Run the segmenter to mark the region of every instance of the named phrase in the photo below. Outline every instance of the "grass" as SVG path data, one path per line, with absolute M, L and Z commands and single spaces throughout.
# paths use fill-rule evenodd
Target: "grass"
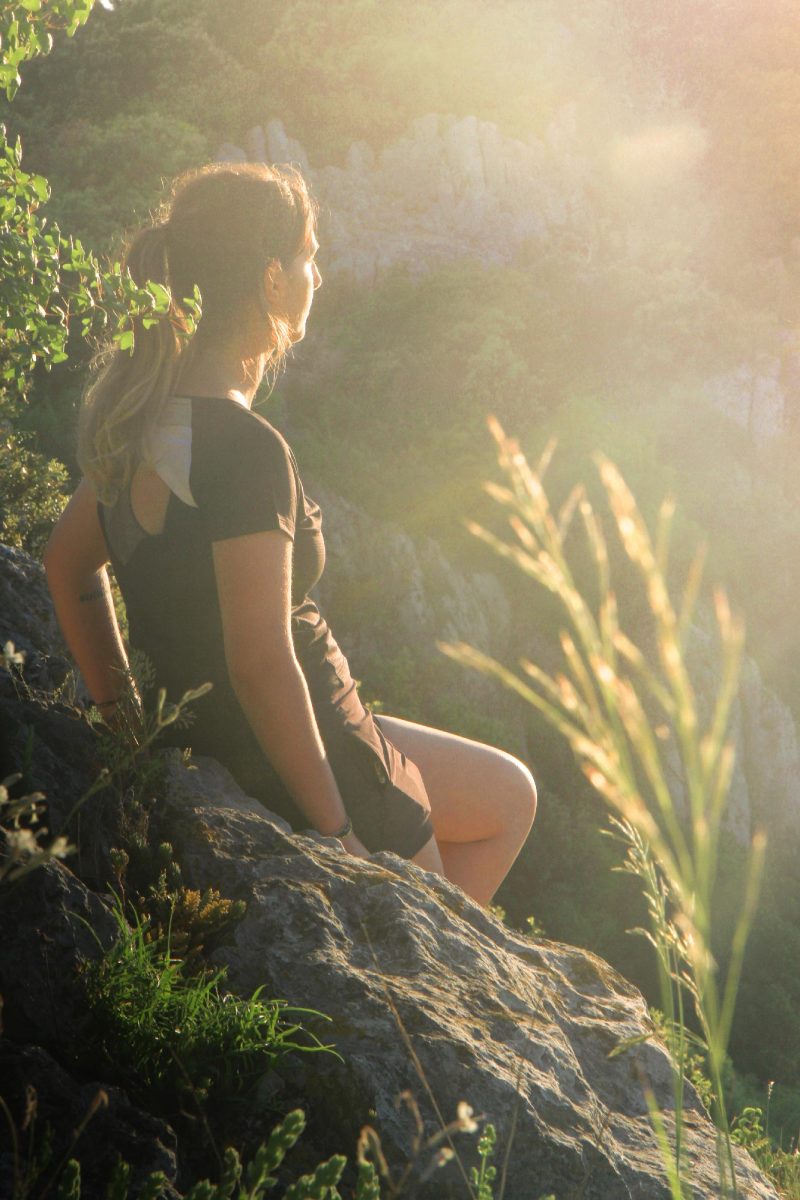
M 134 913 L 127 917 L 119 904 L 115 910 L 120 934 L 113 948 L 84 969 L 88 1000 L 93 1015 L 96 1045 L 110 1073 L 144 1103 L 178 1107 L 188 1094 L 204 1102 L 211 1095 L 218 1104 L 249 1100 L 257 1080 L 283 1056 L 294 1051 L 337 1053 L 292 1018 L 298 1016 L 328 1019 L 314 1010 L 292 1007 L 280 1000 L 263 1000 L 261 988 L 245 1000 L 223 990 L 224 970 L 190 974 L 183 959 L 172 952 L 169 937 L 149 940 L 147 925 Z
M 715 696 L 700 700 L 693 685 L 687 646 L 701 591 L 703 554 L 697 554 L 674 604 L 669 587 L 669 545 L 675 505 L 667 499 L 661 508 L 653 537 L 623 479 L 613 464 L 600 455 L 595 459 L 607 502 L 607 515 L 597 512 L 585 488 L 577 485 L 557 511 L 551 506 L 543 481 L 555 447 L 549 445 L 535 470 L 495 420 L 489 422 L 509 486 L 487 485 L 487 490 L 509 513 L 510 539 L 506 541 L 474 523 L 471 531 L 553 596 L 560 605 L 564 625 L 561 635 L 562 669 L 552 674 L 525 660 L 517 673 L 464 643 L 439 646 L 452 659 L 494 676 L 523 697 L 569 742 L 589 781 L 609 804 L 614 834 L 626 847 L 623 869 L 639 877 L 649 910 L 649 929 L 642 931 L 656 951 L 664 1016 L 674 1031 L 674 1143 L 668 1145 L 663 1118 L 651 1093 L 645 1092 L 674 1200 L 682 1200 L 692 1190 L 683 1134 L 684 1081 L 692 1051 L 686 1030 L 690 1012 L 699 1026 L 701 1053 L 710 1082 L 712 1115 L 718 1130 L 717 1155 L 721 1196 L 739 1196 L 722 1076 L 746 940 L 756 906 L 766 843 L 763 832 L 753 838 L 740 911 L 727 954 L 728 967 L 723 980 L 711 949 L 712 899 L 717 878 L 721 830 L 734 762 L 729 726 L 743 649 L 743 630 L 720 590 L 713 595 L 720 675 Z M 611 559 L 635 580 L 647 620 L 638 638 L 621 626 Z M 590 556 L 592 585 L 577 586 L 576 551 Z M 678 761 L 684 812 L 678 812 L 670 770 Z M 608 523 L 616 536 L 612 547 L 605 534 Z

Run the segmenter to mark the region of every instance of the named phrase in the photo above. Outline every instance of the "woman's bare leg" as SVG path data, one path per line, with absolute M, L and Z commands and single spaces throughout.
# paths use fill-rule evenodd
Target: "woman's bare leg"
M 381 715 L 377 719 L 388 738 L 419 768 L 428 794 L 435 837 L 411 860 L 429 870 L 437 870 L 437 858 L 446 877 L 483 905 L 489 903 L 509 871 L 529 833 L 536 812 L 536 790 L 532 776 L 523 763 L 503 751 L 475 741 L 398 718 Z

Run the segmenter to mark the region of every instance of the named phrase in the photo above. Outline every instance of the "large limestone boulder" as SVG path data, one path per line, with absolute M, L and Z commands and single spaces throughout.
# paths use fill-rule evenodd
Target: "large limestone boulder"
M 224 893 L 248 899 L 248 910 L 231 946 L 215 951 L 214 960 L 229 967 L 229 980 L 244 993 L 264 983 L 271 994 L 324 1011 L 332 1020 L 324 1029 L 345 1060 L 321 1059 L 306 1069 L 303 1087 L 342 1145 L 352 1142 L 364 1122 L 377 1125 L 389 1163 L 401 1164 L 410 1158 L 414 1126 L 396 1100 L 408 1089 L 416 1096 L 427 1137 L 439 1129 L 438 1113 L 451 1120 L 462 1100 L 495 1124 L 499 1132 L 497 1157 L 501 1164 L 510 1148 L 506 1195 L 513 1200 L 555 1192 L 558 1196 L 667 1198 L 663 1164 L 647 1111 L 645 1088 L 651 1088 L 672 1130 L 673 1089 L 668 1054 L 655 1040 L 642 1041 L 609 1060 L 619 1043 L 653 1032 L 642 995 L 596 955 L 566 945 L 518 936 L 448 882 L 386 852 L 361 861 L 343 854 L 332 840 L 292 834 L 227 782 L 213 796 L 202 758 L 186 766 L 170 751 L 168 795 L 159 810 L 160 836 L 169 834 L 186 877 L 195 887 L 218 886 Z M 715 1133 L 694 1090 L 688 1086 L 685 1130 L 695 1198 L 719 1196 Z M 457 1169 L 453 1164 L 413 1192 L 421 1200 L 461 1194 Z M 736 1151 L 741 1195 L 776 1196 L 743 1152 Z

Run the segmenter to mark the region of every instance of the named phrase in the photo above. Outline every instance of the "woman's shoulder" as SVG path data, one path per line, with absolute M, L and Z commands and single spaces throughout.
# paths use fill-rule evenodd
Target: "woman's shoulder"
M 302 489 L 293 455 L 284 437 L 266 419 L 234 400 L 198 396 L 191 399 L 191 491 L 207 522 L 212 540 L 220 540 L 248 533 L 279 529 L 293 537 Z
M 234 400 L 214 397 L 189 397 L 180 399 L 186 402 L 181 419 L 187 421 L 188 429 L 191 492 L 201 505 L 221 491 L 227 491 L 233 482 L 243 496 L 250 492 L 260 493 L 264 486 L 276 487 L 288 495 L 302 492 L 302 484 L 294 455 L 286 439 L 267 419 Z M 167 407 L 166 414 L 177 411 L 177 406 Z
M 294 455 L 284 435 L 261 414 L 239 402 L 226 397 L 190 397 L 192 429 L 221 439 L 222 443 L 255 445 L 261 448 L 271 447 L 294 462 Z
M 157 428 L 152 430 L 148 440 L 152 442 L 151 453 L 163 444 L 180 442 L 200 454 L 206 449 L 215 461 L 220 462 L 243 455 L 249 459 L 255 455 L 279 461 L 284 460 L 296 471 L 296 459 L 286 439 L 263 415 L 228 397 L 194 396 L 170 396 L 166 401 L 159 416 Z

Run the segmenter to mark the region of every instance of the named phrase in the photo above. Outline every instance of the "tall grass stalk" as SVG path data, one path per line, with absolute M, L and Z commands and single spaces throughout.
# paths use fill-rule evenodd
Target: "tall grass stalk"
M 563 669 L 552 674 L 523 659 L 518 674 L 465 643 L 439 644 L 444 654 L 497 678 L 534 706 L 569 742 L 590 783 L 606 799 L 614 818 L 614 833 L 628 848 L 624 868 L 640 878 L 649 909 L 649 938 L 656 951 L 664 1013 L 679 1031 L 685 1028 L 688 1001 L 699 1024 L 713 1089 L 721 1194 L 737 1196 L 734 1161 L 723 1093 L 722 1074 L 745 946 L 756 905 L 765 851 L 765 835 L 757 832 L 752 841 L 741 908 L 727 954 L 728 966 L 723 981 L 711 949 L 713 892 L 717 878 L 721 828 L 735 760 L 729 729 L 743 649 L 743 629 L 720 589 L 713 593 L 720 664 L 718 687 L 707 708 L 699 703 L 687 662 L 687 642 L 700 594 L 704 555 L 696 554 L 676 605 L 667 585 L 674 502 L 663 501 L 653 537 L 618 469 L 601 454 L 595 457 L 616 534 L 641 594 L 650 629 L 637 639 L 621 627 L 605 525 L 582 484 L 575 487 L 558 511 L 552 508 L 543 483 L 554 448 L 550 443 L 535 469 L 531 468 L 517 445 L 492 418 L 489 423 L 509 486 L 485 485 L 491 496 L 508 510 L 512 539 L 506 540 L 471 522 L 471 531 L 558 599 L 563 613 Z M 683 1074 L 688 1051 L 686 1035 L 678 1036 L 674 1080 L 675 1144 L 668 1148 L 665 1118 L 650 1104 L 655 1132 L 668 1158 L 667 1173 L 674 1200 L 687 1195 L 688 1171 L 683 1133 Z M 587 545 L 596 597 L 590 601 L 578 585 L 573 557 Z M 670 787 L 667 755 L 680 761 L 685 811 L 681 811 Z

